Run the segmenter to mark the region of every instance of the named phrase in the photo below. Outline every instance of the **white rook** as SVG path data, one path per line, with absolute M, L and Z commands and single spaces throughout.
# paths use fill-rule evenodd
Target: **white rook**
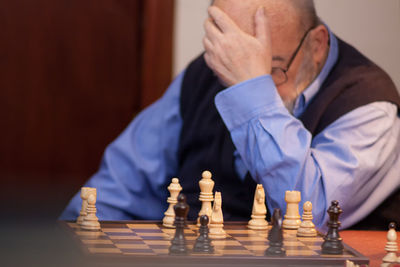
M 88 187 L 82 187 L 80 197 L 81 195 L 82 204 L 79 217 L 77 219 L 76 223 L 81 226 L 84 220 L 84 216 L 85 218 L 87 214 L 86 210 L 87 208 L 87 200 L 90 192 L 94 190 L 94 188 Z
M 301 223 L 299 211 L 299 203 L 301 200 L 301 193 L 298 191 L 286 191 L 285 196 L 285 200 L 287 204 L 286 214 L 285 214 L 283 222 L 283 228 L 286 229 L 298 229 Z
M 84 221 L 82 223 L 81 227 L 83 230 L 96 231 L 100 231 L 101 227 L 100 228 L 100 224 L 96 215 L 97 210 L 95 205 L 96 203 L 97 193 L 97 189 L 93 188 L 88 192 L 87 204 L 88 202 L 86 212 L 88 214 L 84 217 Z

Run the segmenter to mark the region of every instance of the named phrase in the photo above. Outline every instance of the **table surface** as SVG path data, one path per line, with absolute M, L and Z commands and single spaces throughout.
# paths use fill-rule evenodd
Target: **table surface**
M 386 239 L 387 231 L 363 231 L 349 230 L 345 230 L 340 232 L 340 234 L 345 244 L 346 244 L 355 249 L 362 254 L 367 257 L 370 261 L 370 266 L 380 266 L 382 259 L 386 253 L 385 251 Z M 123 223 L 128 223 L 127 221 Z
M 349 230 L 345 230 L 340 232 L 340 234 L 344 242 L 351 246 L 370 259 L 370 266 L 378 266 L 382 263 L 382 259 L 386 253 L 384 249 L 387 241 L 386 239 L 387 231 L 361 231 Z

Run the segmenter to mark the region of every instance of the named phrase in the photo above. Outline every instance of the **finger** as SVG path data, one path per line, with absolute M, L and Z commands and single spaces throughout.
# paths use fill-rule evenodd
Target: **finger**
M 218 73 L 216 68 L 214 59 L 213 58 L 210 54 L 211 53 L 206 52 L 205 54 L 204 52 L 204 59 L 208 67 L 216 74 Z
M 264 7 L 259 7 L 255 15 L 255 35 L 258 40 L 265 46 L 268 46 L 271 40 L 270 39 L 270 29 L 267 16 L 266 16 Z
M 214 49 L 214 47 L 211 41 L 206 37 L 203 38 L 203 43 L 204 49 L 205 49 L 207 53 L 213 53 Z
M 239 28 L 238 27 L 232 19 L 225 13 L 222 10 L 215 6 L 211 6 L 208 8 L 208 12 L 210 17 L 221 31 L 222 33 L 226 33 L 230 31 L 238 30 Z
M 214 44 L 205 36 L 203 39 L 203 45 L 206 52 L 210 58 L 214 61 L 214 65 L 224 65 L 229 66 L 230 61 L 229 60 L 229 59 L 225 53 L 224 49 L 218 43 Z
M 204 55 L 204 58 L 207 65 L 214 73 L 224 85 L 228 87 L 234 84 L 234 82 L 230 80 L 233 80 L 227 77 L 231 77 L 229 75 L 229 71 L 222 65 L 218 65 L 220 64 L 216 63 L 212 56 L 206 52 Z
M 205 55 L 204 53 L 204 58 L 207 64 L 214 72 L 219 73 L 222 71 L 220 70 L 226 70 L 223 63 L 222 63 L 220 58 L 219 56 L 215 54 L 213 50 L 206 50 Z
M 204 24 L 204 28 L 205 30 L 206 36 L 210 41 L 214 43 L 215 42 L 219 39 L 223 37 L 223 35 L 217 27 L 212 21 L 211 19 L 207 19 Z
M 206 62 L 206 63 L 210 69 L 213 69 L 211 60 L 210 56 L 208 52 L 204 53 L 204 58 Z

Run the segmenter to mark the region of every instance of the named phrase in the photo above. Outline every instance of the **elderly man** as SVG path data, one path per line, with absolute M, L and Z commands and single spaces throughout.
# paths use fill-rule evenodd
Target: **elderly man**
M 285 190 L 299 190 L 302 194 L 302 201 L 312 201 L 315 224 L 323 229 L 328 218 L 326 210 L 332 200 L 338 200 L 343 210 L 342 225 L 348 227 L 364 219 L 369 214 L 377 214 L 366 219 L 367 225 L 386 227 L 386 220 L 395 219 L 397 212 L 391 211 L 387 202 L 398 196 L 400 177 L 393 166 L 400 166 L 400 121 L 398 114 L 400 99 L 391 79 L 379 68 L 353 48 L 336 37 L 318 18 L 312 0 L 214 0 L 209 9 L 209 18 L 205 21 L 204 54 L 196 59 L 176 78 L 162 98 L 141 113 L 106 150 L 100 170 L 86 184 L 98 188 L 98 214 L 101 219 L 161 219 L 166 208 L 167 185 L 172 177 L 179 177 L 190 206 L 189 219 L 195 219 L 200 208 L 198 182 L 202 171 L 208 169 L 214 174 L 215 190 L 222 192 L 224 217 L 228 220 L 247 220 L 250 216 L 256 182 L 264 185 L 268 210 L 279 207 L 285 209 Z M 80 206 L 77 194 L 62 215 L 65 220 L 77 217 Z M 386 200 L 385 208 L 374 210 Z

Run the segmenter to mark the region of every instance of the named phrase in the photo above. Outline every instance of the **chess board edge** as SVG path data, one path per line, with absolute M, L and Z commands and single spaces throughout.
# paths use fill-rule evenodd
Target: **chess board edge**
M 60 227 L 71 235 L 80 248 L 85 257 L 101 261 L 106 260 L 130 263 L 136 265 L 145 265 L 147 264 L 162 265 L 166 263 L 173 265 L 179 265 L 183 266 L 190 265 L 194 266 L 207 264 L 211 265 L 216 264 L 222 264 L 227 266 L 236 265 L 257 266 L 261 265 L 266 266 L 271 266 L 283 264 L 301 266 L 323 266 L 327 265 L 332 266 L 343 266 L 346 260 L 350 260 L 356 264 L 363 265 L 369 265 L 369 259 L 353 248 L 348 245 L 344 242 L 344 249 L 354 255 L 353 257 L 338 257 L 332 256 L 324 257 L 290 256 L 280 257 L 258 256 L 253 255 L 236 257 L 227 255 L 221 256 L 211 256 L 204 254 L 191 254 L 184 256 L 162 255 L 130 255 L 122 254 L 92 253 L 82 242 L 81 238 L 76 235 L 76 230 L 69 225 L 76 223 L 73 221 L 58 221 Z M 122 225 L 133 225 L 137 224 L 144 225 L 156 225 L 162 230 L 162 222 L 158 221 L 141 221 L 101 221 L 102 231 L 105 225 L 107 229 L 114 228 L 118 228 Z M 246 222 L 225 222 L 225 226 L 230 227 L 240 226 L 246 228 Z M 194 222 L 188 222 L 188 226 L 196 223 Z

